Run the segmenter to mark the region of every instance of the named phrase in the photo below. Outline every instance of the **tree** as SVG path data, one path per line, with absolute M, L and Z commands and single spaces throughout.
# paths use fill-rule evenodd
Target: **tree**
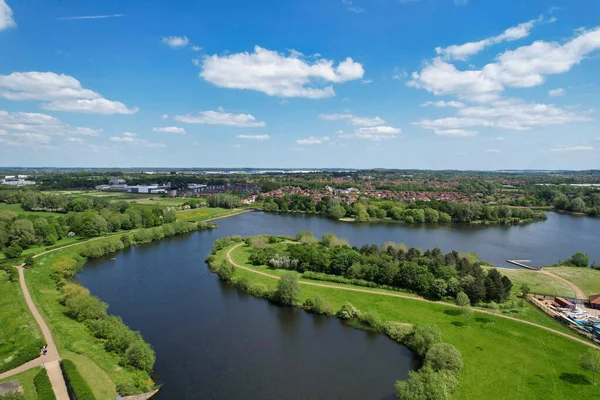
M 520 290 L 522 294 L 522 295 L 525 299 L 530 292 L 530 288 L 528 284 L 526 283 L 522 283 L 521 287 L 520 285 Z
M 461 354 L 453 345 L 446 343 L 437 343 L 430 348 L 426 354 L 425 361 L 425 365 L 431 367 L 434 371 L 438 372 L 443 370 L 447 370 L 459 374 L 463 367 L 463 363 Z
M 329 218 L 337 220 L 344 217 L 346 214 L 346 212 L 345 208 L 338 202 L 333 200 L 328 203 L 326 214 Z
M 569 261 L 571 265 L 578 267 L 588 267 L 590 260 L 589 261 L 589 257 L 586 253 L 580 252 L 578 252 L 573 255 Z
M 224 259 L 217 271 L 217 274 L 221 280 L 228 282 L 230 282 L 235 274 L 235 268 L 232 264 L 225 260 Z
M 456 304 L 461 307 L 466 307 L 470 306 L 470 301 L 468 297 L 465 293 L 461 291 L 461 292 L 458 293 L 456 297 Z
M 583 369 L 587 370 L 592 372 L 593 376 L 592 384 L 596 384 L 595 374 L 600 371 L 600 351 L 594 349 L 590 349 L 580 357 L 580 364 Z
M 300 292 L 299 284 L 298 283 L 296 274 L 292 272 L 284 273 L 279 281 L 277 289 L 275 294 L 277 299 L 281 304 L 288 305 L 293 305 Z
M 21 256 L 23 250 L 21 246 L 16 242 L 12 242 L 10 246 L 7 247 L 4 251 L 6 258 L 10 258 L 12 259 L 17 258 Z
M 88 295 L 81 295 L 79 296 L 71 297 L 66 302 L 67 310 L 67 314 L 79 322 L 98 319 L 101 318 L 106 317 L 107 304 L 101 301 L 96 297 Z
M 30 268 L 34 266 L 35 260 L 33 256 L 33 255 L 30 254 L 26 256 L 24 260 L 24 263 L 26 267 Z
M 416 325 L 407 340 L 406 345 L 419 355 L 423 357 L 434 344 L 441 343 L 441 331 L 437 326 L 427 325 Z
M 138 339 L 131 343 L 125 352 L 127 363 L 139 369 L 149 372 L 152 370 L 155 360 L 155 353 L 149 344 L 143 341 L 142 337 L 138 337 Z
M 442 375 L 427 367 L 423 367 L 418 371 L 409 371 L 409 379 L 406 381 L 396 381 L 397 396 L 399 400 L 445 400 L 449 398 L 449 394 Z

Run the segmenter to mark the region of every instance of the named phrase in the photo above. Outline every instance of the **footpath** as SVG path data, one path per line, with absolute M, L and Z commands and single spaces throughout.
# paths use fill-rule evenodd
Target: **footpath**
M 411 296 L 394 293 L 382 292 L 366 289 L 352 288 L 313 282 L 299 281 L 299 284 L 326 288 L 330 289 L 350 291 L 373 294 L 382 296 L 395 297 L 411 300 L 438 304 L 455 308 L 462 308 L 458 305 L 441 301 L 434 301 L 425 299 L 421 297 Z M 494 316 L 537 327 L 586 345 L 593 348 L 600 349 L 600 348 L 591 342 L 548 327 L 531 322 L 508 316 L 501 314 L 496 314 L 486 310 L 478 309 L 472 309 L 476 312 Z M 236 267 L 253 273 L 275 279 L 280 279 L 280 277 L 237 264 L 231 257 L 231 252 L 237 248 L 243 245 L 243 242 L 233 247 L 227 252 L 226 257 L 229 262 Z

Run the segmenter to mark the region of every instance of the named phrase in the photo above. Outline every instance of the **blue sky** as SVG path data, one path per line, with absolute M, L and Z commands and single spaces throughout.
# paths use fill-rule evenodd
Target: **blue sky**
M 591 169 L 600 167 L 600 130 L 597 123 L 600 103 L 600 2 L 593 0 L 568 1 L 528 0 L 300 0 L 251 2 L 238 0 L 206 1 L 74 1 L 0 0 L 0 166 L 109 167 L 312 167 L 456 169 Z

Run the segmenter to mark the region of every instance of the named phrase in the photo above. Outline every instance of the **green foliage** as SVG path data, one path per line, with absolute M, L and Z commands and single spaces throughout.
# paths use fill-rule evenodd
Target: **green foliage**
M 131 343 L 125 352 L 125 363 L 136 368 L 147 372 L 151 372 L 156 358 L 154 351 L 149 344 L 142 340 L 140 336 Z
M 34 381 L 35 388 L 37 393 L 37 400 L 56 400 L 49 377 L 48 376 L 46 369 L 41 369 L 39 373 L 35 376 Z
M 0 400 L 26 400 L 26 399 L 23 393 L 16 391 L 18 392 L 11 392 L 3 394 L 0 394 Z
M 80 322 L 102 318 L 106 317 L 107 304 L 101 301 L 97 298 L 88 294 L 82 294 L 69 298 L 65 303 L 67 309 L 66 314 Z
M 376 313 L 368 311 L 369 312 L 365 312 L 360 315 L 360 321 L 364 324 L 371 329 L 375 331 L 381 331 L 383 328 L 383 324 L 380 318 Z
M 456 296 L 456 304 L 461 307 L 467 307 L 471 305 L 471 303 L 469 297 L 463 292 L 459 292 Z
M 413 331 L 413 325 L 408 323 L 392 322 L 388 322 L 384 324 L 384 333 L 392 339 L 400 343 L 405 343 L 406 340 Z
M 24 259 L 24 261 L 25 267 L 30 268 L 34 266 L 35 262 L 35 260 L 32 254 L 28 254 Z
M 280 280 L 278 282 L 277 289 L 275 293 L 275 299 L 280 303 L 284 305 L 293 305 L 300 292 L 300 288 L 298 282 L 296 273 L 291 272 L 287 272 L 282 275 Z
M 424 367 L 417 371 L 409 371 L 409 379 L 406 381 L 400 381 L 396 382 L 397 396 L 399 400 L 448 400 L 450 395 L 446 387 L 446 384 L 441 374 L 437 373 L 428 367 Z
M 65 359 L 61 360 L 61 367 L 68 386 L 70 387 L 74 394 L 77 400 L 95 400 L 95 397 L 92 392 L 88 384 L 81 375 L 72 361 Z
M 113 351 L 119 354 L 123 354 L 129 347 L 139 336 L 125 325 L 120 317 L 113 316 L 109 316 L 106 318 L 92 320 L 89 324 L 95 336 L 104 340 L 104 346 L 107 351 Z
M 446 343 L 436 343 L 427 351 L 425 359 L 425 365 L 437 372 L 444 370 L 449 371 L 457 375 L 462 371 L 463 366 L 462 355 L 453 345 Z
M 22 253 L 23 249 L 17 242 L 12 242 L 4 251 L 4 256 L 5 254 L 6 258 L 13 259 L 20 257 Z
M 248 288 L 248 293 L 253 296 L 255 297 L 262 298 L 271 298 L 272 294 L 271 290 L 266 285 L 259 283 L 252 283 Z
M 349 302 L 346 301 L 342 306 L 340 309 L 336 314 L 337 317 L 341 319 L 348 320 L 358 318 L 360 318 L 361 314 L 362 313 Z
M 592 372 L 593 376 L 593 381 L 592 379 L 593 384 L 596 384 L 596 373 L 600 371 L 600 351 L 596 349 L 589 349 L 586 353 L 582 354 L 580 358 L 580 364 L 583 369 L 587 370 Z
M 314 298 L 307 298 L 302 306 L 307 310 L 317 314 L 331 314 L 331 307 L 327 304 L 323 298 L 319 296 L 315 296 Z
M 208 196 L 207 200 L 209 207 L 230 209 L 235 208 L 241 206 L 241 202 L 239 197 L 234 195 L 228 194 L 214 194 L 216 195 Z
M 235 268 L 232 264 L 225 260 L 224 259 L 216 272 L 220 279 L 227 282 L 233 281 L 232 280 L 235 274 Z
M 413 330 L 409 336 L 408 336 L 405 344 L 417 354 L 421 356 L 425 356 L 429 349 L 434 345 L 442 342 L 441 337 L 441 332 L 439 327 L 431 325 L 415 325 Z
M 568 263 L 570 265 L 577 267 L 588 267 L 590 262 L 589 256 L 585 253 L 581 252 L 576 252 L 571 258 Z

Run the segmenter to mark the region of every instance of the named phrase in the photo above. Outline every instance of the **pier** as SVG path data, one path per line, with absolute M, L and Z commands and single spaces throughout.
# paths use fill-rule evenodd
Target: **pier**
M 529 262 L 532 260 L 506 260 L 506 262 L 531 270 L 537 271 L 541 270 L 541 268 L 537 268 L 524 264 L 524 262 Z

